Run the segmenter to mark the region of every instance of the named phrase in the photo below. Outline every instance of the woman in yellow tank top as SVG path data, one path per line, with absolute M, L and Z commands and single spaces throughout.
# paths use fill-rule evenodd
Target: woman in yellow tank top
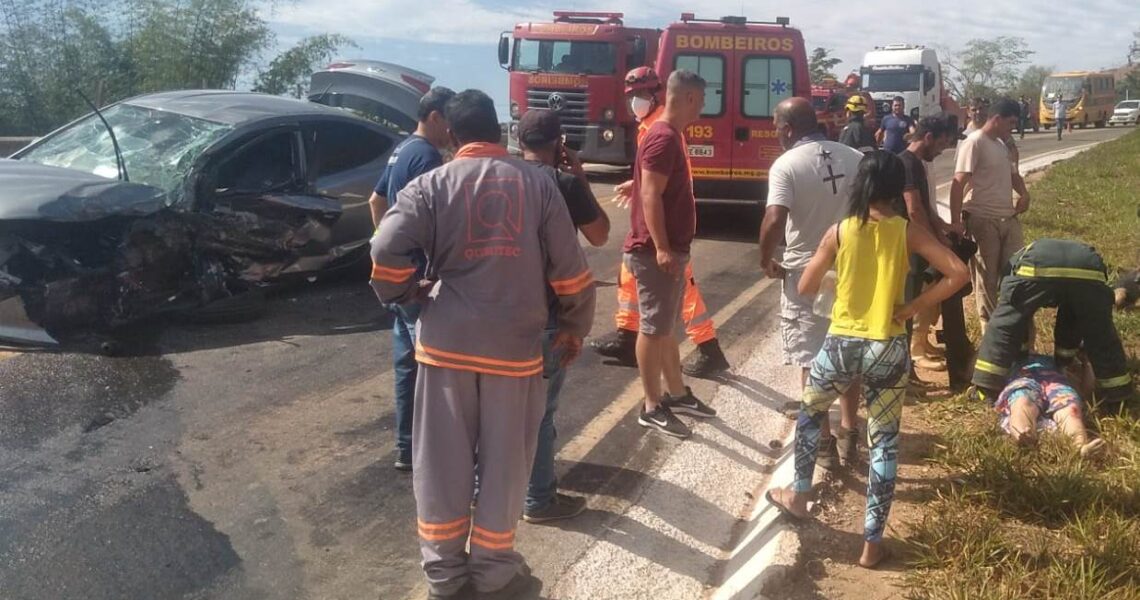
M 905 175 L 902 160 L 887 151 L 873 151 L 862 159 L 854 182 L 847 215 L 826 233 L 799 283 L 799 294 L 809 297 L 816 295 L 826 272 L 834 266 L 838 277 L 828 336 L 812 364 L 796 426 L 795 465 L 796 476 L 791 490 L 773 489 L 767 493 L 768 501 L 793 518 L 806 518 L 821 426 L 831 404 L 861 376 L 868 412 L 868 443 L 870 451 L 864 543 L 859 565 L 874 569 L 884 557 L 881 541 L 894 493 L 899 427 L 909 371 L 909 352 L 904 323 L 921 310 L 936 305 L 967 283 L 968 274 L 964 263 L 922 228 L 909 228 L 903 198 Z M 908 304 L 903 299 L 910 252 L 917 253 L 946 276 Z

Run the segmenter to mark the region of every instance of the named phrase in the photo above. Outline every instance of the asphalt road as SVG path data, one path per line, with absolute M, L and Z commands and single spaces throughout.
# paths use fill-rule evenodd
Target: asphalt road
M 389 319 L 360 281 L 322 282 L 273 297 L 267 317 L 250 324 L 218 326 L 157 324 L 140 331 L 127 347 L 127 356 L 110 358 L 77 350 L 57 353 L 0 353 L 0 599 L 234 598 L 403 598 L 422 593 L 410 476 L 393 471 L 393 414 Z M 560 445 L 570 443 L 577 461 L 559 463 L 565 490 L 591 495 L 591 511 L 559 527 L 520 526 L 519 548 L 548 583 L 565 573 L 594 535 L 612 528 L 619 517 L 612 506 L 634 502 L 678 442 L 644 432 L 629 414 L 610 421 L 598 419 L 636 378 L 635 370 L 607 365 L 588 351 L 571 369 L 559 412 Z M 716 327 L 732 361 L 741 361 L 750 349 L 749 336 L 777 302 L 775 285 L 756 293 L 758 214 L 745 208 L 718 207 L 700 210 L 700 232 L 692 257 L 705 301 L 714 315 L 746 292 L 751 301 L 734 307 Z M 615 229 L 606 247 L 586 250 L 600 286 L 594 334 L 601 335 L 613 329 L 613 288 L 627 216 L 606 202 Z M 1023 157 L 1116 137 L 1129 130 L 1115 129 L 1076 131 L 1059 144 L 1050 133 L 1031 134 L 1021 144 Z M 621 172 L 595 172 L 594 191 L 605 201 Z M 952 158 L 946 155 L 935 164 L 939 184 L 948 180 Z M 697 394 L 711 399 L 717 384 L 696 381 Z M 666 569 L 685 571 L 684 560 L 661 560 Z

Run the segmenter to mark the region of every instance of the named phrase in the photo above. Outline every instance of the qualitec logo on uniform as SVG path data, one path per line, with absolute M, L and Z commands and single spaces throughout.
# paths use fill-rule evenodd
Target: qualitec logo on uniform
M 524 214 L 523 183 L 520 178 L 490 178 L 479 181 L 476 189 L 476 182 L 468 182 L 464 187 L 465 199 L 468 216 L 467 221 L 467 247 L 464 251 L 465 259 L 472 260 L 496 256 L 503 257 L 519 257 L 523 249 L 515 242 L 522 231 Z

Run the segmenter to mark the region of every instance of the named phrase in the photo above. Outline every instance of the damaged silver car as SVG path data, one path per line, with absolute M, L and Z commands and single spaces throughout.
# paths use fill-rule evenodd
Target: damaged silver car
M 363 264 L 372 227 L 367 199 L 400 133 L 375 121 L 320 104 L 251 93 L 194 90 L 153 94 L 124 101 L 69 124 L 16 153 L 11 160 L 0 160 L 0 342 L 49 345 L 75 332 L 112 330 L 124 324 L 175 311 L 188 311 L 295 278 L 306 279 L 319 272 Z M 345 99 L 334 76 L 324 90 L 324 97 Z M 396 95 L 415 95 L 419 89 L 408 89 Z M 391 102 L 375 101 L 391 112 Z

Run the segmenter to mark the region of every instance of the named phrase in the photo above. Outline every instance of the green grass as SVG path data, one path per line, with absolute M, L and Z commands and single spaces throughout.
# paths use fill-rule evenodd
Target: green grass
M 1083 461 L 1071 443 L 1059 434 L 1045 434 L 1036 449 L 1019 448 L 998 431 L 992 410 L 959 397 L 918 407 L 933 425 L 939 442 L 930 461 L 951 474 L 937 489 L 922 518 L 909 528 L 909 597 L 919 599 L 944 600 L 1084 599 L 1091 600 L 1140 600 L 1140 423 L 1135 414 L 1095 419 L 1091 427 L 1105 439 L 1108 449 L 1102 457 Z M 1030 188 L 1035 202 L 1024 220 L 1027 240 L 1049 237 L 1080 239 L 1097 247 L 1113 272 L 1140 267 L 1140 221 L 1136 213 L 1140 197 L 1140 130 L 1056 166 Z M 1128 352 L 1134 377 L 1140 380 L 1140 311 L 1115 315 L 1118 331 Z M 1039 313 L 1037 351 L 1051 351 L 1053 310 Z M 975 320 L 971 304 L 966 313 Z
M 923 519 L 910 527 L 908 584 L 911 598 L 932 599 L 1137 599 L 1140 592 L 1140 422 L 1130 418 L 1102 418 L 1097 422 L 1109 449 L 1103 457 L 1083 462 L 1070 441 L 1059 434 L 1044 434 L 1037 449 L 1019 448 L 996 429 L 996 419 L 989 409 L 959 397 L 928 408 L 942 441 L 931 461 L 952 474 L 937 492 L 937 499 L 927 506 Z

